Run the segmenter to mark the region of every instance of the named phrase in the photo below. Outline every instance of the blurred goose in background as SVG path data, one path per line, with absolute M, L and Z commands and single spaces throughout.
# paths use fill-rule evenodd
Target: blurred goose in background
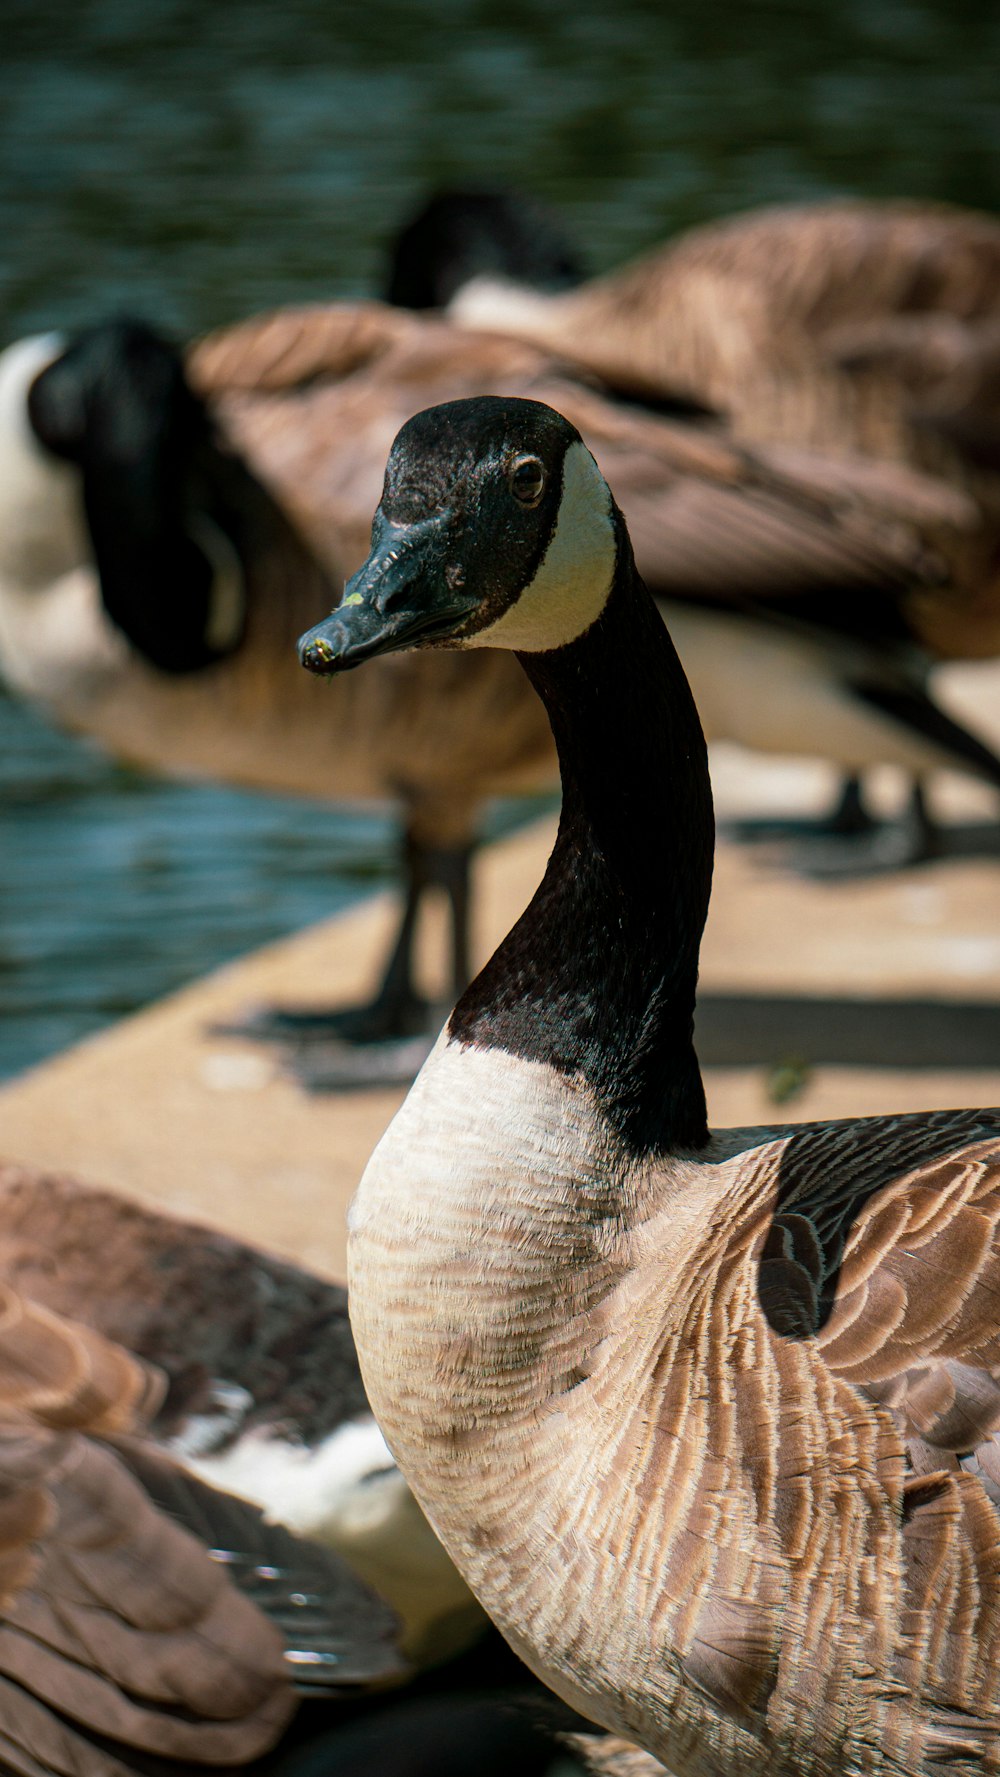
M 952 490 L 892 464 L 880 472 L 783 449 L 778 455 L 613 403 L 537 348 L 369 304 L 283 310 L 212 334 L 182 357 L 145 325 L 119 320 L 67 342 L 45 337 L 10 347 L 0 363 L 0 670 L 11 687 L 127 760 L 258 788 L 339 798 L 388 797 L 402 804 L 407 892 L 399 933 L 374 1002 L 331 1020 L 341 1046 L 321 1063 L 325 1084 L 410 1076 L 427 1048 L 428 1009 L 413 983 L 413 937 L 422 895 L 435 884 L 449 896 L 452 920 L 449 994 L 459 993 L 469 976 L 469 858 L 482 799 L 551 786 L 556 767 L 545 715 L 514 664 L 500 653 L 463 662 L 446 655 L 387 661 L 329 694 L 296 670 L 293 643 L 365 555 L 386 452 L 399 425 L 426 402 L 489 391 L 543 397 L 577 423 L 622 494 L 648 583 L 664 599 L 710 732 L 767 750 L 812 752 L 853 768 L 884 760 L 917 772 L 949 764 L 1000 785 L 1000 763 L 986 745 L 937 706 L 902 614 L 907 598 L 938 571 L 925 536 L 966 522 L 965 502 Z M 276 1034 L 328 1033 L 331 1017 L 285 1015 L 260 1027 Z
M 393 445 L 369 555 L 331 617 L 301 639 L 303 664 L 326 676 L 405 647 L 514 650 L 549 711 L 561 763 L 563 815 L 544 879 L 525 913 L 466 993 L 368 1166 L 351 1210 L 350 1307 L 366 1388 L 387 1440 L 444 1543 L 508 1641 L 565 1701 L 690 1777 L 928 1776 L 994 1768 L 1000 1719 L 1000 1462 L 1000 1110 L 943 1112 L 711 1133 L 692 1035 L 700 943 L 710 895 L 714 829 L 706 749 L 684 672 L 635 566 L 624 520 L 587 448 L 562 416 L 533 402 L 482 398 L 431 410 L 410 421 Z
M 735 438 L 776 447 L 807 447 L 917 467 L 969 501 L 974 522 L 941 530 L 929 513 L 925 535 L 943 565 L 938 585 L 916 589 L 899 607 L 910 638 L 935 661 L 986 658 L 1000 649 L 1000 221 L 939 203 L 839 200 L 758 210 L 689 230 L 619 270 L 563 291 L 540 276 L 542 242 L 521 248 L 529 227 L 548 228 L 547 214 L 512 195 L 457 190 L 439 194 L 411 219 L 400 240 L 389 281 L 398 301 L 416 308 L 440 306 L 461 326 L 501 331 L 556 351 L 628 398 L 722 420 Z M 864 833 L 869 826 L 855 777 L 847 783 L 834 830 Z M 917 780 L 911 813 L 913 847 L 934 850 L 935 837 Z M 839 634 L 845 615 L 831 603 L 826 613 L 812 607 L 810 620 Z M 549 245 L 571 263 L 557 223 Z M 850 621 L 865 635 L 864 608 L 853 611 Z M 422 263 L 442 272 L 421 280 L 414 269 Z
M 472 187 L 447 189 L 433 195 L 406 220 L 392 243 L 385 285 L 385 298 L 392 306 L 417 311 L 444 310 L 476 281 L 516 284 L 532 290 L 554 293 L 574 288 L 584 281 L 584 263 L 556 213 L 528 194 L 500 189 Z

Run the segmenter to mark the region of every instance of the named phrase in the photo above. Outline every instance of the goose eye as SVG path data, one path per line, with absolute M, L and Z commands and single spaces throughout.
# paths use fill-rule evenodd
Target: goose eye
M 543 463 L 536 456 L 529 456 L 518 459 L 509 470 L 509 488 L 515 499 L 525 507 L 535 507 L 540 500 L 545 487 L 546 475 Z

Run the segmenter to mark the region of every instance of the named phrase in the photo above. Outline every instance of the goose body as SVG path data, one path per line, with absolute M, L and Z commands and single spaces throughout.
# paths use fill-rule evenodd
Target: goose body
M 411 945 L 419 902 L 427 886 L 444 886 L 453 907 L 452 991 L 468 980 L 468 858 L 483 797 L 538 790 L 555 781 L 555 760 L 545 715 L 514 664 L 500 653 L 461 663 L 441 654 L 385 661 L 329 694 L 297 672 L 288 643 L 332 603 L 332 590 L 363 558 L 386 451 L 399 425 L 424 402 L 491 391 L 542 397 L 563 410 L 582 430 L 622 493 L 648 582 L 668 607 L 712 735 L 771 750 L 812 752 L 854 771 L 885 760 L 917 772 L 950 765 L 1000 783 L 1000 763 L 982 742 L 942 713 L 900 609 L 937 570 L 923 538 L 927 523 L 960 530 L 969 516 L 954 491 L 891 467 L 880 480 L 850 461 L 752 451 L 719 434 L 627 411 L 564 373 L 548 353 L 371 305 L 281 311 L 209 336 L 181 361 L 139 324 L 111 323 L 68 345 L 51 337 L 10 348 L 0 363 L 0 669 L 10 686 L 122 757 L 172 773 L 202 775 L 289 794 L 393 798 L 403 809 L 407 903 L 392 960 L 373 1005 L 350 1027 L 369 1037 L 412 1031 L 427 1018 L 411 979 Z M 813 623 L 812 595 L 833 586 L 840 625 L 834 638 Z M 733 662 L 750 647 L 757 663 L 733 682 Z
M 1000 1203 L 1000 1111 L 946 1113 L 710 1133 L 692 1035 L 698 951 L 711 882 L 712 816 L 704 743 L 683 672 L 635 570 L 624 524 L 593 461 L 567 423 L 533 403 L 478 400 L 419 415 L 395 441 L 368 560 L 331 618 L 302 639 L 303 663 L 325 674 L 407 646 L 511 648 L 547 705 L 560 757 L 564 811 L 548 871 L 530 907 L 466 994 L 368 1166 L 351 1213 L 350 1308 L 367 1389 L 390 1446 L 457 1564 L 514 1647 L 561 1696 L 687 1777 L 992 1770 L 1000 1757 L 998 1462 L 1000 1344 L 996 1300 Z

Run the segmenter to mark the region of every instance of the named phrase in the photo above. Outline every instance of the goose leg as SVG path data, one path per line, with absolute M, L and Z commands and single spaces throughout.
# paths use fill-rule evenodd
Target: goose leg
M 823 824 L 824 831 L 834 836 L 853 837 L 871 832 L 879 825 L 868 810 L 864 800 L 862 779 L 859 773 L 847 774 L 842 780 L 838 801 Z
M 836 801 L 827 814 L 816 817 L 771 815 L 752 816 L 734 819 L 726 823 L 726 834 L 738 842 L 754 843 L 764 840 L 801 839 L 805 840 L 850 839 L 872 833 L 881 825 L 869 812 L 864 799 L 861 773 L 847 773 L 842 778 Z
M 801 874 L 815 878 L 834 878 L 880 874 L 929 862 L 943 855 L 942 831 L 931 814 L 921 779 L 914 777 L 904 809 L 898 818 L 879 823 L 869 820 L 869 825 L 814 839 L 810 844 L 791 847 L 786 860 Z
M 432 845 L 418 833 L 413 821 L 407 823 L 400 852 L 405 889 L 402 916 L 375 994 L 362 1005 L 333 1008 L 265 1008 L 239 1024 L 226 1026 L 226 1033 L 281 1044 L 287 1052 L 287 1069 L 310 1091 L 333 1091 L 410 1082 L 429 1052 L 449 1007 L 469 980 L 470 863 L 474 845 L 468 838 L 445 845 Z M 441 891 L 448 903 L 450 923 L 450 991 L 446 1003 L 431 1004 L 414 984 L 414 947 L 420 911 L 428 891 Z
M 897 819 L 883 821 L 871 815 L 866 806 L 860 774 L 845 775 L 836 804 L 827 815 L 815 820 L 764 817 L 729 823 L 726 833 L 738 841 L 784 840 L 780 859 L 799 874 L 817 878 L 853 877 L 882 873 L 931 861 L 942 854 L 942 834 L 930 811 L 921 779 L 914 777 L 904 810 Z
M 402 919 L 375 996 L 367 1005 L 337 1013 L 339 1034 L 365 1046 L 379 1041 L 426 1034 L 430 1025 L 436 1034 L 448 1006 L 431 1003 L 417 991 L 413 980 L 414 948 L 419 911 L 428 891 L 439 890 L 445 897 L 449 907 L 451 964 L 449 1006 L 465 988 L 470 976 L 469 947 L 470 867 L 472 843 L 435 847 L 417 839 L 411 830 L 404 835 L 402 865 L 406 889 Z

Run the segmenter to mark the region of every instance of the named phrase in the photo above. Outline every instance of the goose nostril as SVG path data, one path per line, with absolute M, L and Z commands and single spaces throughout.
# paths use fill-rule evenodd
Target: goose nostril
M 413 594 L 413 583 L 409 575 L 401 575 L 391 579 L 379 592 L 374 602 L 379 612 L 384 616 L 393 615 L 400 610 L 409 610 Z

